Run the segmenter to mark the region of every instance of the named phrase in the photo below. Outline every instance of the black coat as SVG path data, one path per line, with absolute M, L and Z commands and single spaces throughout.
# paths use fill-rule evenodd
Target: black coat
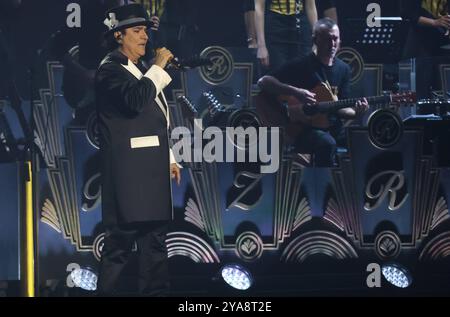
M 154 65 L 143 75 L 141 71 L 118 50 L 108 54 L 101 63 L 97 72 L 95 83 L 100 139 L 101 168 L 102 180 L 102 205 L 103 221 L 106 226 L 110 225 L 149 221 L 170 220 L 172 216 L 171 189 L 169 166 L 168 123 L 168 108 L 162 90 L 171 80 L 168 74 L 159 67 Z

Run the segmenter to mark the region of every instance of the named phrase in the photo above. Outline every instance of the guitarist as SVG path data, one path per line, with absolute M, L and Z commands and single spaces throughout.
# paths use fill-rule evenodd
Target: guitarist
M 316 95 L 310 90 L 319 85 L 324 85 L 342 100 L 349 97 L 349 91 L 350 67 L 335 56 L 340 44 L 340 33 L 337 24 L 329 18 L 318 20 L 313 29 L 313 52 L 307 56 L 288 63 L 272 73 L 261 78 L 257 83 L 263 92 L 274 95 L 290 95 L 296 97 L 301 103 L 312 104 L 322 100 L 316 100 Z M 336 138 L 344 133 L 340 119 L 351 119 L 364 112 L 368 109 L 367 99 L 363 98 L 356 103 L 354 107 L 341 109 L 334 113 L 329 113 L 329 119 L 332 124 L 331 128 L 325 129 L 306 127 L 294 142 L 295 149 L 300 153 L 313 153 L 315 167 L 321 167 L 333 166 L 336 149 Z

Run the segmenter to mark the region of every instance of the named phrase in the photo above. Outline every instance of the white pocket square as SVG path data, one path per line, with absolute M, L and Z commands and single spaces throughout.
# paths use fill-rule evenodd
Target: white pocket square
M 130 140 L 130 144 L 132 149 L 138 148 L 151 147 L 155 147 L 160 145 L 159 141 L 159 137 L 157 135 L 153 136 L 148 136 L 131 138 Z

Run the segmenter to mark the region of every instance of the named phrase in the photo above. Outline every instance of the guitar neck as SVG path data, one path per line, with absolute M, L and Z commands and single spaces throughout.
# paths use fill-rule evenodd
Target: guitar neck
M 361 100 L 361 98 L 353 98 L 349 99 L 345 99 L 337 101 L 333 101 L 321 102 L 318 103 L 319 112 L 334 111 L 336 111 L 345 108 L 354 106 L 358 100 Z M 366 101 L 367 100 L 369 104 L 384 104 L 388 103 L 392 100 L 390 95 L 385 95 L 387 96 L 378 96 L 366 97 Z

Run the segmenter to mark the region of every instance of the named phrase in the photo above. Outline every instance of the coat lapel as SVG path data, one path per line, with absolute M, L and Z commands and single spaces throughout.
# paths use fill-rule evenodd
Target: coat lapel
M 158 96 L 156 96 L 155 101 L 158 105 L 161 110 L 166 118 L 167 124 L 169 124 L 168 111 L 168 107 L 166 106 L 167 104 L 165 100 L 164 94 L 161 91 L 160 95 Z M 163 98 L 159 98 L 159 96 L 163 96 L 161 97 Z
M 167 124 L 169 127 L 169 116 L 167 102 L 163 93 L 161 93 L 162 98 L 158 98 L 160 97 L 158 96 L 155 97 L 155 101 L 166 118 Z M 143 77 L 142 73 L 135 64 L 128 59 L 128 63 L 127 65 L 121 64 L 124 68 L 139 80 Z
M 134 63 L 129 60 L 127 65 L 121 64 L 124 68 L 132 74 L 139 80 L 141 79 L 143 75 L 142 73 L 137 67 Z

